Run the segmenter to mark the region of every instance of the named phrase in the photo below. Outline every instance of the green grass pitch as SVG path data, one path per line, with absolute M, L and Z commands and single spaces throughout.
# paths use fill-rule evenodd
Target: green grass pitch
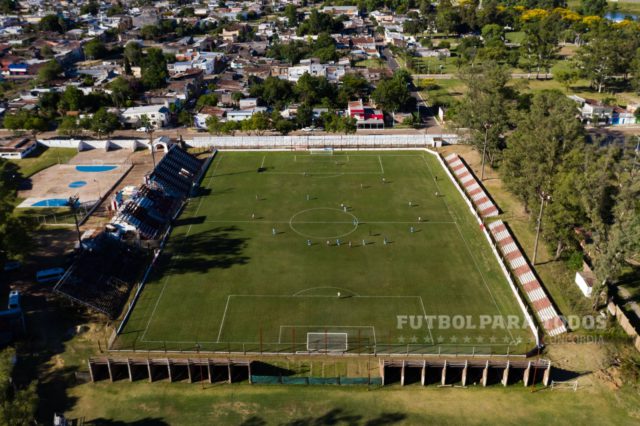
M 150 278 L 115 346 L 119 348 L 186 350 L 297 352 L 307 350 L 307 334 L 324 336 L 325 349 L 344 349 L 355 351 L 442 353 L 463 352 L 499 353 L 523 351 L 533 347 L 532 335 L 523 322 L 518 304 L 480 228 L 435 156 L 422 151 L 361 151 L 319 155 L 302 152 L 220 152 L 212 162 L 199 190 L 178 220 L 161 259 Z M 499 316 L 505 323 L 495 320 L 480 329 L 480 316 Z M 504 328 L 508 315 L 521 319 L 518 327 Z M 323 341 L 312 341 L 311 347 L 322 350 Z M 447 326 L 446 319 L 458 316 L 458 322 Z M 401 317 L 413 318 L 413 322 L 398 324 Z M 424 316 L 439 316 L 429 322 Z

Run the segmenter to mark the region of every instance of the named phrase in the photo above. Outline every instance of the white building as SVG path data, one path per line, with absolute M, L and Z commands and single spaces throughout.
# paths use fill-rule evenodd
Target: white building
M 130 107 L 121 112 L 121 116 L 124 123 L 134 126 L 140 125 L 144 115 L 148 119 L 150 124 L 157 128 L 165 127 L 170 122 L 170 114 L 168 108 L 164 105 L 147 105 L 149 106 Z
M 287 79 L 292 82 L 297 82 L 301 76 L 307 73 L 312 76 L 317 77 L 321 76 L 326 77 L 326 65 L 311 61 L 310 59 L 300 61 L 300 65 L 291 67 L 289 67 L 288 72 Z

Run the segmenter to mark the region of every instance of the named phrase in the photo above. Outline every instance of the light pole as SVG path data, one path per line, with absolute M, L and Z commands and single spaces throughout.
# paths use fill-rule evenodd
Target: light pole
M 535 266 L 536 262 L 539 237 L 541 226 L 542 217 L 544 206 L 545 201 L 551 200 L 551 196 L 544 193 L 544 191 L 541 191 L 540 196 L 541 201 L 539 215 L 538 214 L 536 234 L 532 259 L 533 266 Z
M 481 181 L 485 181 L 484 180 L 485 160 L 486 156 L 487 138 L 488 136 L 488 131 L 491 126 L 490 124 L 485 122 L 483 125 L 485 129 L 484 141 L 483 146 L 482 156 L 481 177 Z
M 155 169 L 156 165 L 155 156 L 155 152 L 153 144 L 153 135 L 154 131 L 153 124 L 149 122 L 145 130 L 149 137 L 149 142 L 153 164 L 153 168 Z
M 75 225 L 77 233 L 78 245 L 78 250 L 82 252 L 82 246 L 81 237 L 78 219 L 77 218 L 76 206 L 79 200 L 79 198 L 77 194 L 70 197 L 69 196 L 68 202 L 74 217 Z

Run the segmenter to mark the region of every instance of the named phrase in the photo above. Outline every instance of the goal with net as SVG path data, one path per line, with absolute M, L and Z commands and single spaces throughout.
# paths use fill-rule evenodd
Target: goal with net
M 348 333 L 324 332 L 309 332 L 307 335 L 307 351 L 316 352 L 346 352 L 348 349 Z
M 323 148 L 309 148 L 309 151 L 308 149 L 310 155 L 333 155 L 334 151 L 332 147 L 327 147 Z

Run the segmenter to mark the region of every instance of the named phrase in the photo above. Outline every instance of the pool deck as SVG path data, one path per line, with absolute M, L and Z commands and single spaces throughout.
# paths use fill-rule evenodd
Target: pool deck
M 113 170 L 90 172 L 77 171 L 76 165 L 55 165 L 40 172 L 30 178 L 31 188 L 19 191 L 18 196 L 26 199 L 17 207 L 24 208 L 34 207 L 35 203 L 53 199 L 66 199 L 77 194 L 81 203 L 87 203 L 96 201 L 117 182 L 130 166 L 123 164 L 113 165 Z M 70 187 L 71 183 L 83 181 L 87 184 L 77 187 Z M 89 163 L 88 166 L 98 166 Z

